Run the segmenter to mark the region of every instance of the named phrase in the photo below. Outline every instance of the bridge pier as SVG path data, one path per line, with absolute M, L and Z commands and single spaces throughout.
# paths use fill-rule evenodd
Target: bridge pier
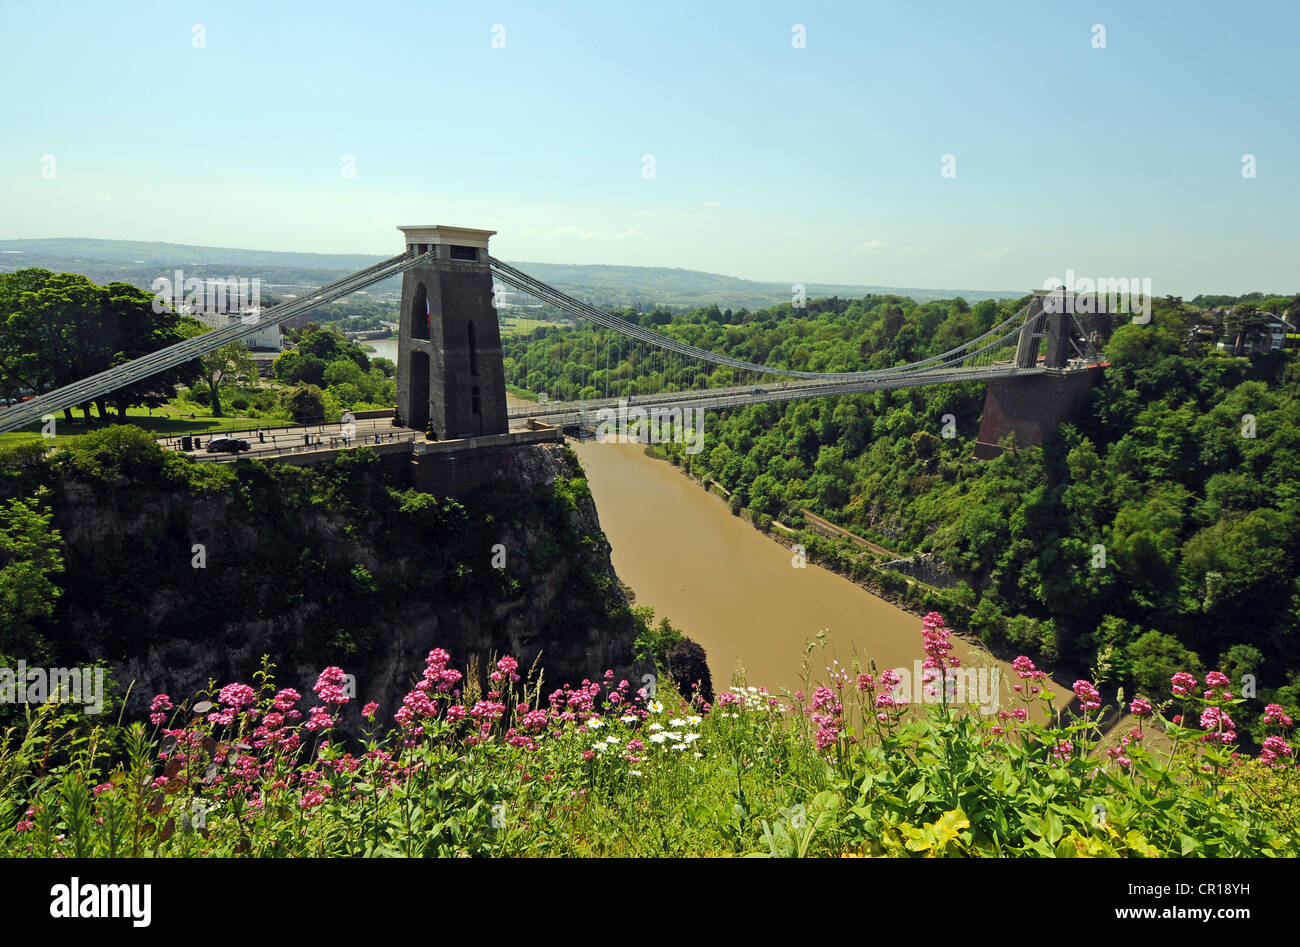
M 1073 419 L 1083 406 L 1089 392 L 1100 376 L 1102 366 L 1092 366 L 1087 368 L 1064 371 L 1051 371 L 1029 376 L 989 381 L 974 453 L 977 459 L 986 460 L 995 458 L 1003 452 L 997 442 L 1009 434 L 1014 434 L 1017 447 L 1037 446 L 1061 424 Z

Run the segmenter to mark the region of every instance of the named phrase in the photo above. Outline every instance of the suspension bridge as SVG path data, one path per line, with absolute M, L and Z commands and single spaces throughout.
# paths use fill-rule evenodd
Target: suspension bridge
M 398 336 L 398 413 L 406 428 L 429 431 L 442 440 L 501 435 L 526 419 L 565 427 L 588 422 L 594 412 L 627 399 L 626 388 L 613 377 L 610 365 L 640 365 L 635 404 L 722 409 L 741 405 L 961 382 L 1004 383 L 996 422 L 979 440 L 996 444 L 999 429 L 1017 430 L 1017 414 L 1042 415 L 1042 405 L 1012 403 L 1038 400 L 1033 396 L 1005 396 L 1044 374 L 1062 378 L 1095 368 L 1101 362 L 1091 339 L 1061 295 L 1038 290 L 1016 313 L 959 345 L 936 355 L 889 367 L 855 371 L 809 371 L 759 363 L 714 352 L 589 305 L 488 254 L 489 231 L 440 226 L 401 227 L 407 241 L 404 252 L 322 286 L 309 293 L 57 389 L 0 412 L 0 431 L 16 430 L 178 366 L 393 276 L 403 276 L 402 310 Z M 575 348 L 565 369 L 584 397 L 508 409 L 496 302 L 504 284 L 599 328 L 587 353 Z M 703 382 L 683 390 L 647 390 L 646 379 L 681 378 L 692 365 Z M 1028 417 L 1033 427 L 1053 426 L 1064 418 Z

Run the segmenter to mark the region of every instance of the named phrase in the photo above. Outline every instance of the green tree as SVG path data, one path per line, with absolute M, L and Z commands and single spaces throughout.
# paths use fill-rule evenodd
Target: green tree
M 1158 700 L 1169 696 L 1171 676 L 1180 671 L 1187 671 L 1197 676 L 1201 673 L 1200 657 L 1186 648 L 1174 637 L 1152 629 L 1125 649 L 1132 678 L 1141 693 Z
M 51 526 L 52 513 L 45 504 L 49 491 L 44 487 L 35 497 L 13 499 L 3 505 L 3 514 L 0 518 L 0 658 L 10 663 L 19 657 L 33 663 L 50 657 L 47 642 L 37 634 L 37 622 L 50 616 L 61 591 L 51 577 L 63 571 L 60 532 Z
M 222 347 L 198 359 L 199 371 L 198 376 L 207 387 L 210 394 L 213 417 L 225 416 L 221 400 L 221 389 L 223 385 L 234 384 L 245 386 L 255 384 L 258 377 L 257 367 L 243 342 L 238 341 Z
M 284 395 L 284 403 L 295 423 L 322 423 L 326 416 L 326 404 L 324 394 L 319 387 L 312 385 L 299 385 Z

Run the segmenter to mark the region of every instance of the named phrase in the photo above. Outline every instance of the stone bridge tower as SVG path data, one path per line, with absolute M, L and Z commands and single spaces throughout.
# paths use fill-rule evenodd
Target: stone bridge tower
M 488 255 L 488 240 L 494 231 L 438 226 L 401 226 L 409 250 L 419 255 L 434 251 L 434 258 L 404 271 L 398 340 L 397 388 L 399 413 L 405 426 L 422 431 L 430 424 L 440 440 L 507 433 L 508 427 L 503 361 Z

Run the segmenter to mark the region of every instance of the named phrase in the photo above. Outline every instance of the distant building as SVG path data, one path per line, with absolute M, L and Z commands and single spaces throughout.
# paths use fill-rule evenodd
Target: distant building
M 1237 355 L 1261 354 L 1296 347 L 1296 327 L 1282 317 L 1272 313 L 1260 312 L 1260 326 L 1256 329 L 1228 330 L 1227 337 L 1216 345 L 1218 349 Z M 1213 314 L 1220 319 L 1226 319 L 1230 313 L 1224 310 L 1218 310 Z
M 261 326 L 254 334 L 247 336 L 242 340 L 251 351 L 276 352 L 282 351 L 284 347 L 280 324 L 276 323 Z M 233 312 L 188 311 L 191 307 L 182 307 L 183 313 L 212 328 L 220 328 L 253 317 L 255 310 L 249 309 L 243 313 Z

